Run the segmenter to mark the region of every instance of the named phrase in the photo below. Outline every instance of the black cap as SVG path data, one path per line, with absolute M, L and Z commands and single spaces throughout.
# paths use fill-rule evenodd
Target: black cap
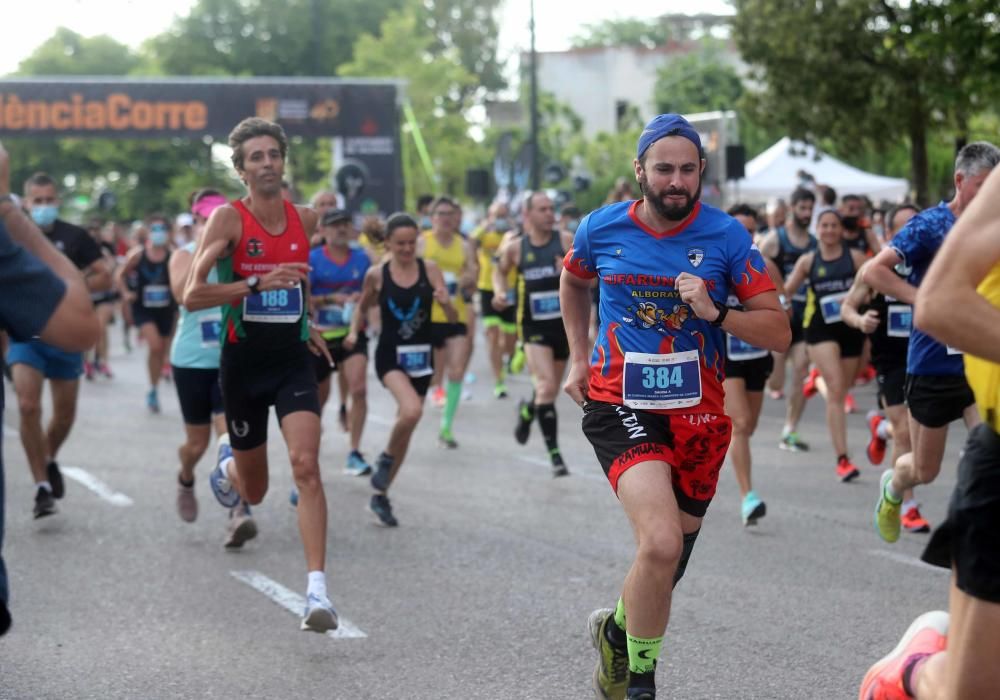
M 337 208 L 333 208 L 324 212 L 321 222 L 321 226 L 331 226 L 338 223 L 346 221 L 350 222 L 352 218 L 350 214 L 345 210 Z

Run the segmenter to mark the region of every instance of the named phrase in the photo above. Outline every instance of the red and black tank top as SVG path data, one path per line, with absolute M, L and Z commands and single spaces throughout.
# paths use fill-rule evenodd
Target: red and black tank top
M 237 299 L 223 306 L 224 345 L 240 345 L 262 350 L 280 350 L 305 341 L 308 337 L 308 320 L 306 290 L 300 283 L 287 289 L 264 291 Z M 242 233 L 238 244 L 231 255 L 218 261 L 217 268 L 219 283 L 227 283 L 242 280 L 255 275 L 261 278 L 281 263 L 296 262 L 309 263 L 309 243 L 297 210 L 293 204 L 284 201 L 286 224 L 284 231 L 279 234 L 270 234 L 260 223 L 240 199 L 231 203 L 240 214 Z

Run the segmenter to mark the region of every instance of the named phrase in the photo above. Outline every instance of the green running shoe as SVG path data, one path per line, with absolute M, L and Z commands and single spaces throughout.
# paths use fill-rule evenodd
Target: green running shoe
M 883 472 L 880 482 L 879 498 L 876 505 L 874 522 L 879 535 L 885 542 L 892 543 L 896 542 L 899 538 L 901 527 L 901 499 L 894 502 L 887 493 L 888 486 L 893 476 L 893 469 L 888 469 Z
M 604 700 L 625 700 L 629 682 L 629 661 L 627 647 L 617 648 L 608 641 L 605 630 L 608 624 L 614 624 L 614 610 L 609 608 L 594 610 L 587 621 L 592 644 L 599 654 L 599 659 L 593 675 L 593 686 L 596 696 Z
M 519 374 L 523 369 L 526 362 L 526 358 L 523 347 L 519 342 L 514 353 L 511 357 L 510 362 L 510 370 L 511 374 Z

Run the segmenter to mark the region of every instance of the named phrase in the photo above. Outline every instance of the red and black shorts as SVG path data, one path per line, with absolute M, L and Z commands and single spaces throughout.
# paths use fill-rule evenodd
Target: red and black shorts
M 594 449 L 598 459 L 616 494 L 620 475 L 636 464 L 648 461 L 663 461 L 670 465 L 673 487 L 680 510 L 695 517 L 703 517 L 714 495 L 731 438 L 732 424 L 729 416 L 709 414 L 679 414 L 667 415 L 632 409 L 619 405 L 590 400 L 584 404 L 583 430 Z

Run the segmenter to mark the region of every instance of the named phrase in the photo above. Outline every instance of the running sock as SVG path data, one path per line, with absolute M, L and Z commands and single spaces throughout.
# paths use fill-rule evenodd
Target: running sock
M 625 630 L 625 613 L 623 600 L 619 598 L 618 604 L 612 619 L 613 624 L 606 625 L 605 630 L 605 635 L 609 643 L 618 648 L 623 648 L 627 646 L 627 636 Z
M 451 433 L 454 419 L 458 404 L 461 398 L 462 388 L 462 381 L 454 382 L 450 380 L 446 382 L 446 399 L 441 424 L 441 428 L 443 432 Z
M 653 684 L 642 684 L 636 683 L 635 674 L 650 674 L 655 671 L 656 661 L 660 653 L 663 637 L 649 638 L 639 638 L 628 634 L 627 641 L 630 671 L 633 675 L 632 682 L 633 687 L 652 687 Z
M 45 480 L 44 481 L 36 482 L 36 488 L 42 488 L 52 494 L 52 487 L 49 481 Z
M 891 479 L 886 482 L 884 493 L 885 498 L 891 503 L 898 506 L 902 501 L 902 494 L 897 493 L 892 486 L 892 481 Z
M 905 501 L 902 505 L 902 509 L 904 512 L 909 510 L 911 508 L 915 508 L 919 506 L 918 502 L 914 499 L 910 499 Z
M 324 571 L 309 571 L 308 575 L 307 594 L 315 595 L 320 598 L 327 598 L 326 580 Z
M 186 488 L 192 488 L 195 482 L 194 477 L 190 481 L 186 481 L 178 474 L 178 483 Z
M 230 465 L 234 464 L 234 460 L 231 449 L 230 440 L 228 433 L 224 433 L 218 437 L 217 464 L 225 478 L 229 480 L 229 469 Z M 223 452 L 226 455 L 223 457 Z M 226 449 L 223 449 L 224 445 Z
M 876 434 L 879 439 L 884 440 L 888 440 L 892 438 L 889 432 L 891 425 L 890 421 L 883 419 L 879 422 L 876 428 Z
M 558 451 L 558 424 L 555 406 L 553 403 L 536 405 L 535 410 L 547 448 L 551 454 L 553 450 Z

